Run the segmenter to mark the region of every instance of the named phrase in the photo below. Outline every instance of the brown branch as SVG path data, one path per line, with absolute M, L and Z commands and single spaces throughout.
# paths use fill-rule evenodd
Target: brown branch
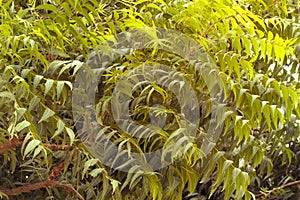
M 2 154 L 8 150 L 16 148 L 18 146 L 22 145 L 23 141 L 23 139 L 17 138 L 15 137 L 9 141 L 8 142 L 1 145 L 0 146 L 0 154 Z M 72 146 L 68 145 L 64 145 L 50 144 L 43 143 L 42 145 L 45 147 L 47 147 L 55 151 L 63 150 L 72 149 Z
M 61 163 L 57 166 L 53 168 L 50 174 L 48 179 L 50 180 L 54 180 L 55 178 L 59 176 L 59 172 L 62 171 L 65 166 L 65 163 L 63 162 Z M 74 159 L 74 155 L 72 155 L 71 161 L 75 160 Z
M 23 141 L 15 137 L 13 139 L 4 144 L 0 145 L 0 154 L 2 154 L 6 151 L 10 149 L 14 149 L 17 146 L 21 145 L 23 142 Z
M 42 145 L 45 147 L 47 147 L 55 151 L 63 150 L 72 149 L 72 146 L 68 145 L 64 145 L 50 144 L 43 143 Z
M 57 166 L 52 169 L 50 174 L 48 180 L 42 182 L 31 184 L 26 186 L 22 186 L 17 188 L 6 190 L 0 190 L 0 192 L 4 193 L 7 195 L 18 195 L 22 193 L 47 187 L 54 187 L 61 188 L 67 191 L 67 192 L 71 192 L 77 195 L 78 199 L 83 200 L 85 200 L 84 199 L 77 190 L 73 187 L 69 185 L 63 184 L 53 180 L 59 176 L 59 172 L 64 168 L 64 161 Z M 72 157 L 72 161 L 74 159 L 73 155 Z
M 300 184 L 300 180 L 296 180 L 298 181 L 291 182 L 281 186 L 278 188 L 282 189 L 293 186 L 298 185 Z
M 64 184 L 50 180 L 46 181 L 50 183 L 49 186 L 51 187 L 55 187 L 62 188 L 69 192 L 72 192 L 77 195 L 78 199 L 83 200 L 84 200 L 84 199 L 76 189 L 72 186 Z
M 285 188 L 293 186 L 298 185 L 300 184 L 300 180 L 296 180 L 298 181 L 291 182 L 278 187 L 271 189 L 273 190 L 267 191 L 267 194 L 262 193 L 260 194 L 255 195 L 256 198 L 260 198 L 264 197 L 268 194 L 270 194 L 275 191 L 278 190 L 284 189 Z
M 46 181 L 42 182 L 36 183 L 29 185 L 23 186 L 16 188 L 8 190 L 1 190 L 1 192 L 6 194 L 7 195 L 16 195 L 20 194 L 24 192 L 28 192 L 32 190 L 36 190 L 41 188 L 46 187 Z
M 84 200 L 84 199 L 80 194 L 79 192 L 75 190 L 75 188 L 69 185 L 64 184 L 51 180 L 47 180 L 42 182 L 20 187 L 14 189 L 6 190 L 4 190 L 0 191 L 4 193 L 7 195 L 18 195 L 22 193 L 47 187 L 54 187 L 61 188 L 69 192 L 73 192 L 80 200 Z
M 53 168 L 49 177 L 49 180 L 54 180 L 57 176 L 58 178 L 59 173 L 64 167 L 64 162 L 61 163 L 56 167 Z

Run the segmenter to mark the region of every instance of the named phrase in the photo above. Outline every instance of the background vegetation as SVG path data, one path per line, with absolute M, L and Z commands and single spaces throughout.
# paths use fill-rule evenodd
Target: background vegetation
M 300 199 L 299 177 L 300 91 L 299 75 L 300 41 L 300 2 L 284 0 L 197 0 L 193 1 L 177 0 L 121 0 L 117 1 L 79 0 L 0 0 L 0 82 L 0 198 L 21 199 L 198 199 L 252 199 L 256 198 L 283 199 Z M 111 111 L 106 102 L 111 98 L 111 89 L 126 72 L 141 63 L 150 62 L 163 63 L 177 70 L 189 80 L 198 96 L 201 108 L 200 126 L 196 138 L 185 152 L 181 159 L 173 161 L 169 166 L 151 173 L 143 173 L 133 166 L 129 174 L 108 168 L 89 152 L 78 136 L 72 114 L 71 99 L 74 78 L 79 69 L 86 66 L 86 62 L 92 50 L 97 48 L 102 42 L 123 31 L 145 27 L 160 27 L 179 31 L 194 39 L 211 57 L 219 70 L 218 75 L 223 82 L 222 91 L 224 95 L 222 100 L 210 97 L 210 91 L 202 77 L 197 77 L 189 63 L 175 55 L 165 52 L 157 51 L 153 48 L 145 51 L 136 51 L 115 61 L 114 66 L 123 66 L 123 69 L 111 68 L 107 71 L 97 103 L 99 124 L 110 127 L 110 133 L 114 133 L 114 143 L 120 146 L 126 144 L 127 150 L 137 151 L 141 149 L 150 150 L 164 146 L 169 137 L 178 127 L 175 120 L 181 110 L 176 109 L 177 101 L 168 101 L 166 107 L 170 107 L 168 126 L 164 127 L 165 135 L 154 135 L 153 140 L 142 141 L 122 133 L 116 126 L 111 118 Z M 203 137 L 209 137 L 207 126 L 211 118 L 212 106 L 224 112 L 217 124 L 225 123 L 222 133 L 209 155 L 201 157 L 201 148 Z M 165 88 L 157 86 L 144 91 L 147 98 L 155 98 L 164 103 L 165 96 L 173 96 Z M 148 108 L 151 104 L 146 102 L 131 111 L 134 118 L 141 123 L 146 123 L 149 117 Z M 137 93 L 135 99 L 144 98 Z M 173 150 L 174 155 L 183 149 Z

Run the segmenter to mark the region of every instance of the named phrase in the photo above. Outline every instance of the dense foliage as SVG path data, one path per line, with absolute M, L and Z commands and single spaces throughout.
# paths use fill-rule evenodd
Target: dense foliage
M 23 199 L 200 199 L 246 199 L 263 198 L 300 199 L 299 178 L 300 170 L 300 97 L 299 67 L 300 49 L 300 0 L 237 0 L 169 0 L 108 0 L 104 1 L 92 0 L 0 0 L 0 79 L 0 198 Z M 72 112 L 72 94 L 74 79 L 81 68 L 89 69 L 87 62 L 91 53 L 105 41 L 110 40 L 118 33 L 135 29 L 151 31 L 145 27 L 159 27 L 178 31 L 198 42 L 200 48 L 209 54 L 216 68 L 206 72 L 216 76 L 220 86 L 219 95 L 212 96 L 212 89 L 203 76 L 199 76 L 192 63 L 177 55 L 159 50 L 154 44 L 147 49 L 137 50 L 117 59 L 106 71 L 99 86 L 95 109 L 99 123 L 115 144 L 132 152 L 151 151 L 165 146 L 171 137 L 182 136 L 179 123 L 180 111 L 174 94 L 158 84 L 141 87 L 133 93 L 131 111 L 132 119 L 141 124 L 148 124 L 151 112 L 158 119 L 166 118 L 167 123 L 160 132 L 147 139 L 132 137 L 119 129 L 113 119 L 110 104 L 113 88 L 131 70 L 144 63 L 161 63 L 176 71 L 186 78 L 196 93 L 201 111 L 196 137 L 191 141 L 177 140 L 171 154 L 176 158 L 181 155 L 180 159 L 174 159 L 171 164 L 154 172 L 144 172 L 134 165 L 127 173 L 113 169 L 102 163 L 80 138 Z M 209 138 L 214 134 L 209 127 L 214 113 L 219 113 L 215 125 L 222 128 L 220 137 L 215 140 Z M 211 145 L 211 151 L 203 156 L 203 144 Z M 164 104 L 165 110 L 153 105 Z M 109 155 L 117 161 L 119 155 Z

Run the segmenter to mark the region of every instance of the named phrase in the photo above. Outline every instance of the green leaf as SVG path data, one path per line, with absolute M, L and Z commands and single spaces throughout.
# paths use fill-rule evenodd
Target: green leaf
M 34 139 L 30 141 L 26 147 L 24 152 L 23 157 L 26 157 L 28 153 L 29 153 L 38 146 L 41 142 L 38 140 Z
M 43 76 L 41 75 L 37 75 L 34 77 L 33 88 L 36 89 L 38 85 L 43 78 Z
M 47 10 L 55 12 L 57 12 L 57 7 L 52 4 L 44 4 L 37 6 L 36 9 Z
M 222 170 L 222 174 L 225 174 L 227 169 L 229 169 L 227 168 L 233 164 L 233 161 L 231 160 L 226 160 L 223 165 Z
M 75 135 L 72 129 L 71 129 L 67 127 L 65 127 L 68 135 L 70 139 L 70 145 L 72 145 L 74 141 L 75 137 Z
M 40 101 L 41 99 L 39 97 L 35 96 L 30 100 L 29 105 L 28 111 L 32 111 Z
M 55 115 L 55 112 L 49 108 L 46 108 L 46 109 L 43 114 L 41 119 L 40 119 L 38 123 L 40 123 L 47 120 L 49 118 Z
M 232 172 L 232 179 L 235 180 L 236 180 L 238 176 L 241 172 L 242 171 L 238 168 L 234 168 Z
M 49 79 L 48 79 L 45 84 L 45 88 L 44 95 L 45 95 L 49 92 L 53 85 L 54 81 L 55 80 Z
M 270 30 L 268 33 L 267 39 L 270 41 L 274 38 L 274 36 L 272 32 Z
M 4 97 L 8 98 L 12 100 L 15 100 L 15 97 L 11 92 L 5 91 L 1 92 L 0 93 L 0 97 Z
M 60 118 L 57 122 L 57 130 L 56 130 L 51 138 L 52 139 L 61 133 L 65 127 L 65 124 Z
M 117 188 L 119 184 L 122 184 L 118 181 L 113 179 L 111 180 L 111 184 L 113 188 L 113 193 L 114 193 L 116 188 Z
M 70 60 L 64 61 L 58 60 L 54 60 L 56 61 L 51 62 L 48 67 L 48 70 L 52 72 L 50 73 L 54 73 L 57 69 L 63 65 L 71 62 Z
M 82 173 L 83 175 L 86 174 L 87 170 L 91 167 L 95 165 L 99 160 L 97 159 L 92 159 L 88 160 L 86 163 L 85 161 L 84 167 Z
M 104 171 L 106 170 L 102 168 L 98 168 L 93 170 L 89 173 L 93 178 L 94 176 L 94 178 L 100 174 L 102 174 L 103 170 Z
M 18 133 L 19 132 L 24 129 L 28 127 L 28 125 L 29 127 L 31 123 L 25 120 L 16 125 L 15 129 Z
M 45 148 L 42 146 L 38 146 L 35 150 L 33 156 L 34 159 L 36 156 L 40 154 L 40 152 Z
M 16 121 L 19 121 L 23 116 L 27 110 L 26 108 L 18 108 L 17 111 L 17 117 Z
M 139 171 L 137 172 L 131 173 L 131 176 L 129 188 L 130 189 L 134 188 L 139 182 L 142 178 L 141 174 L 142 175 L 143 174 Z M 132 175 L 133 173 L 133 177 Z
M 69 81 L 64 81 L 64 84 L 68 85 L 71 91 L 73 88 L 72 83 Z
M 266 55 L 266 40 L 265 39 L 261 39 L 260 42 L 260 58 L 265 59 Z
M 59 99 L 62 91 L 64 87 L 64 81 L 59 81 L 58 80 L 56 89 L 57 97 L 57 101 Z

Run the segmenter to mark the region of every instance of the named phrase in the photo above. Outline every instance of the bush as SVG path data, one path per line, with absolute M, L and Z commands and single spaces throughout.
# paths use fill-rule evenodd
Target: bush
M 173 0 L 135 1 L 59 0 L 27 1 L 1 0 L 0 47 L 0 71 L 1 77 L 0 104 L 1 109 L 0 128 L 0 198 L 33 199 L 205 199 L 237 199 L 266 198 L 299 199 L 299 136 L 300 132 L 299 45 L 299 1 L 272 1 L 268 0 L 254 1 L 213 1 L 201 0 L 197 1 Z M 158 158 L 146 162 L 146 152 L 151 152 L 163 149 L 166 160 Z M 77 93 L 81 87 L 88 90 L 93 84 L 93 74 L 98 82 L 94 90 L 97 94 L 91 98 L 89 93 Z M 95 107 L 83 107 L 80 114 L 77 105 L 81 98 Z M 128 117 L 122 122 L 121 114 L 126 111 L 125 100 L 129 100 Z M 143 43 L 142 48 L 130 47 L 123 49 L 133 41 Z M 93 124 L 85 115 L 89 111 L 94 112 L 96 117 Z M 153 165 L 163 161 L 168 162 L 164 167 L 153 169 Z M 193 134 L 188 134 L 191 126 L 182 124 L 183 121 L 195 125 Z M 153 66 L 150 71 L 139 71 L 139 66 L 149 66 Z M 156 127 L 148 131 L 141 132 L 141 127 L 150 127 L 154 123 Z M 148 77 L 148 84 L 141 84 L 139 77 Z M 100 140 L 103 135 L 109 138 L 109 145 Z M 141 160 L 132 159 L 134 152 L 141 156 Z M 120 105 L 113 103 L 121 97 L 125 98 Z M 79 88 L 76 83 L 79 79 L 86 81 Z M 80 74 L 97 71 L 81 79 Z M 99 59 L 106 59 L 112 63 L 99 62 Z M 144 133 L 147 138 L 136 136 Z M 163 81 L 165 73 L 168 81 Z M 132 35 L 119 35 L 126 32 Z M 96 70 L 104 69 L 101 74 Z

